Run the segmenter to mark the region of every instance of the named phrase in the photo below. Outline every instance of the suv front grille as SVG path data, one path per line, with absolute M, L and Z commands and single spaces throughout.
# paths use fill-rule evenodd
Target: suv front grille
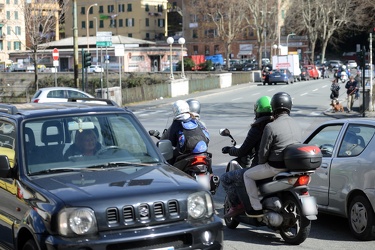
M 177 200 L 171 200 L 166 203 L 162 202 L 156 202 L 150 205 L 150 204 L 143 203 L 137 206 L 133 206 L 129 205 L 125 206 L 120 209 L 116 208 L 108 208 L 106 213 L 107 221 L 108 225 L 121 224 L 128 225 L 132 225 L 136 223 L 150 223 L 155 222 L 166 219 L 175 219 L 179 218 L 180 212 L 180 208 L 179 204 Z M 119 213 L 120 210 L 122 214 Z

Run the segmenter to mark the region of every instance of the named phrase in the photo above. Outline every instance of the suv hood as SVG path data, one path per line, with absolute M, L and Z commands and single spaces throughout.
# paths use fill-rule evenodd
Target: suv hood
M 185 189 L 194 190 L 200 190 L 198 183 L 192 178 L 174 167 L 166 165 L 162 167 L 129 167 L 115 168 L 100 170 L 86 170 L 79 172 L 59 173 L 52 176 L 50 174 L 45 176 L 35 176 L 34 183 L 53 194 L 66 203 L 70 205 L 76 205 L 83 201 L 91 200 L 102 201 L 108 199 L 112 200 L 119 197 L 138 197 L 146 194 L 165 193 L 172 191 Z

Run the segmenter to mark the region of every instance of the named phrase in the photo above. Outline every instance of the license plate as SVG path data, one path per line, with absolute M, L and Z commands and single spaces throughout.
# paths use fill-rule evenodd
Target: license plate
M 305 216 L 313 215 L 317 215 L 318 213 L 317 205 L 315 197 L 311 196 L 303 196 L 302 195 L 301 200 L 303 212 Z

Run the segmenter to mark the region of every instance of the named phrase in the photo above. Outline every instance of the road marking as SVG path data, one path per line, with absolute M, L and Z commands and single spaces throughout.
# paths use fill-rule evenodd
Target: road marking
M 302 96 L 307 95 L 309 93 L 304 93 L 299 96 Z
M 318 89 L 314 89 L 313 92 L 318 91 Z
M 243 99 L 242 97 L 240 98 L 236 98 L 231 100 L 231 101 L 235 101 Z

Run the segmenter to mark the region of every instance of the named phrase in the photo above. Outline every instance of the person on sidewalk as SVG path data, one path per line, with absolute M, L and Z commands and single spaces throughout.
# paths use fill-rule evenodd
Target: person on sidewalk
M 346 84 L 345 87 L 347 90 L 347 111 L 348 113 L 351 112 L 353 107 L 354 101 L 356 98 L 356 97 L 358 90 L 358 84 L 355 80 L 354 76 L 350 76 L 349 80 Z
M 292 98 L 287 92 L 278 92 L 272 97 L 271 102 L 272 112 L 273 110 L 274 121 L 265 126 L 260 143 L 258 155 L 259 165 L 248 169 L 244 174 L 244 181 L 246 189 L 252 208 L 245 211 L 248 217 L 263 217 L 262 205 L 258 196 L 258 189 L 256 185 L 256 180 L 266 179 L 286 170 L 286 167 L 283 158 L 284 158 L 283 151 L 289 145 L 301 142 L 302 136 L 302 130 L 294 119 L 290 117 L 290 113 L 292 106 Z
M 330 99 L 333 100 L 338 99 L 339 95 L 340 86 L 339 83 L 338 84 L 336 77 L 332 82 L 330 89 L 331 90 Z
M 247 134 L 244 142 L 239 148 L 227 146 L 222 148 L 222 153 L 237 157 L 235 160 L 244 168 L 235 170 L 224 173 L 220 178 L 221 184 L 227 195 L 231 207 L 228 212 L 223 216 L 226 218 L 234 217 L 245 212 L 244 206 L 239 199 L 237 192 L 237 187 L 244 187 L 243 174 L 249 167 L 252 167 L 258 164 L 258 154 L 259 146 L 264 127 L 270 122 L 273 121 L 271 104 L 270 103 L 271 98 L 268 96 L 263 96 L 258 99 L 254 105 L 255 120 Z

